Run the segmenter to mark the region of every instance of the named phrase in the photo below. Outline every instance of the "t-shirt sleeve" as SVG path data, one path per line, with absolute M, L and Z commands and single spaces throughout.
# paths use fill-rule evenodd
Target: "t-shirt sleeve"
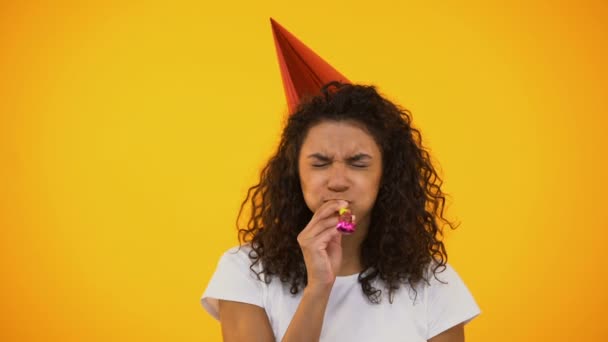
M 437 277 L 443 282 L 439 282 L 431 273 L 430 286 L 428 289 L 427 305 L 428 333 L 427 340 L 460 323 L 467 323 L 480 314 L 481 311 L 471 293 L 455 270 L 447 263 L 444 272 L 437 273 Z
M 263 307 L 263 283 L 250 268 L 251 262 L 244 247 L 240 250 L 236 247 L 229 250 L 223 254 L 219 261 L 216 269 L 207 286 L 201 298 L 201 303 L 204 309 L 216 319 L 219 320 L 219 300 L 227 300 L 251 304 Z

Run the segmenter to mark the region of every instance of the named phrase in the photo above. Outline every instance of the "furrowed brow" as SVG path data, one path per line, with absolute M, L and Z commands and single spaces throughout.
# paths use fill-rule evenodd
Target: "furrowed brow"
M 328 157 L 319 153 L 314 153 L 310 155 L 306 158 L 312 158 L 316 159 L 320 161 L 327 162 L 331 161 L 331 158 Z
M 360 153 L 346 159 L 350 162 L 354 162 L 371 159 L 373 158 L 369 155 L 364 153 Z

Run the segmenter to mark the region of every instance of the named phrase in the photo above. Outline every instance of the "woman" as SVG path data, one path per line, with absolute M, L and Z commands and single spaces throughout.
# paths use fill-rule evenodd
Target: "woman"
M 322 88 L 322 94 L 304 101 L 288 119 L 278 149 L 261 173 L 260 183 L 250 188 L 238 217 L 249 203 L 251 209 L 247 227 L 239 229 L 239 236 L 244 245 L 233 248 L 224 254 L 202 298 L 203 307 L 220 321 L 225 341 L 405 341 L 464 342 L 464 325 L 481 312 L 459 275 L 447 264 L 447 254 L 442 240 L 442 224 L 454 225 L 443 218 L 444 195 L 440 188 L 441 181 L 432 165 L 429 154 L 423 149 L 419 132 L 412 127 L 409 113 L 379 95 L 374 87 L 333 82 Z M 349 209 L 355 218 L 355 232 L 347 235 L 337 230 L 341 209 Z

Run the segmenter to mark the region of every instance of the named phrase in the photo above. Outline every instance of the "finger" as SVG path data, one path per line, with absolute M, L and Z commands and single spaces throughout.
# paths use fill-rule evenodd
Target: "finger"
M 310 225 L 315 225 L 317 221 L 324 219 L 333 215 L 341 208 L 347 207 L 349 203 L 343 200 L 333 200 L 325 202 L 323 205 L 321 205 L 314 214 L 309 224 Z
M 314 225 L 308 227 L 301 232 L 298 237 L 299 239 L 306 240 L 313 239 L 321 233 L 327 230 L 331 229 L 335 229 L 339 221 L 338 214 L 327 218 L 323 220 L 319 221 Z
M 332 242 L 336 242 L 337 240 L 336 239 L 342 234 L 334 227 L 324 230 L 314 237 L 314 244 L 329 246 Z
M 327 251 L 330 255 L 331 254 L 336 250 L 341 247 L 342 237 L 344 235 L 337 230 L 335 230 L 336 234 L 332 236 L 330 241 L 328 242 Z

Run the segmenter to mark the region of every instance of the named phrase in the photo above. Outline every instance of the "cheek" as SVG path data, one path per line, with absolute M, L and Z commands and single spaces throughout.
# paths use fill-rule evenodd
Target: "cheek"
M 360 194 L 362 201 L 360 202 L 366 206 L 368 210 L 373 206 L 377 197 L 378 191 L 379 191 L 380 181 L 379 177 L 369 177 L 369 176 L 362 180 L 360 190 L 362 191 Z
M 307 206 L 310 210 L 314 212 L 320 205 L 319 200 L 315 194 L 320 193 L 318 188 L 318 184 L 315 183 L 315 179 L 311 178 L 307 173 L 301 173 L 300 180 L 300 184 L 303 196 Z

